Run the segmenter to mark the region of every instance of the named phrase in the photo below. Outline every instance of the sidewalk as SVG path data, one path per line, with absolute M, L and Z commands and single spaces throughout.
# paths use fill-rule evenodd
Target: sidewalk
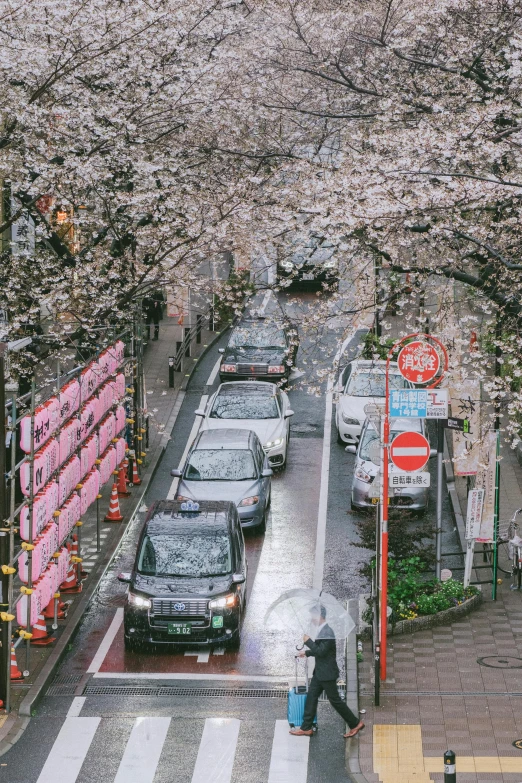
M 144 350 L 144 366 L 147 408 L 151 415 L 147 453 L 141 468 L 141 485 L 133 487 L 130 498 L 120 498 L 120 508 L 125 520 L 121 523 L 103 523 L 108 508 L 111 489 L 111 481 L 103 488 L 100 503 L 100 552 L 97 551 L 97 520 L 95 503 L 82 518 L 81 545 L 82 566 L 88 575 L 84 581 L 82 593 L 61 597 L 70 602 L 67 619 L 58 622 L 58 629 L 51 632 L 57 641 L 47 647 L 30 647 L 29 675 L 20 683 L 11 682 L 11 711 L 9 715 L 0 715 L 0 756 L 7 751 L 25 729 L 30 717 L 67 650 L 67 646 L 81 621 L 84 612 L 134 512 L 138 507 L 166 446 L 184 396 L 184 391 L 198 359 L 222 332 L 213 332 L 203 329 L 200 344 L 192 343 L 191 357 L 185 359 L 182 372 L 176 372 L 174 389 L 169 387 L 168 358 L 176 351 L 176 322 L 166 318 L 161 323 L 159 341 L 149 341 Z M 26 645 L 19 644 L 15 650 L 19 669 L 26 669 Z M 49 632 L 52 620 L 47 620 Z
M 364 643 L 364 661 L 359 666 L 359 707 L 366 710 L 366 728 L 359 738 L 358 763 L 353 748 L 349 752 L 352 772 L 359 772 L 353 779 L 370 783 L 443 783 L 443 752 L 449 748 L 457 754 L 456 770 L 458 783 L 518 783 L 522 780 L 522 752 L 511 744 L 522 737 L 522 595 L 510 589 L 510 577 L 504 577 L 495 603 L 491 599 L 491 585 L 483 585 L 484 604 L 475 612 L 448 627 L 439 627 L 409 635 L 389 637 L 387 682 L 381 685 L 381 707 L 374 707 L 373 658 L 370 642 Z M 515 509 L 522 506 L 522 470 L 513 451 L 503 443 L 501 469 L 501 520 L 509 519 Z M 464 479 L 456 479 L 457 495 L 465 514 L 466 484 Z

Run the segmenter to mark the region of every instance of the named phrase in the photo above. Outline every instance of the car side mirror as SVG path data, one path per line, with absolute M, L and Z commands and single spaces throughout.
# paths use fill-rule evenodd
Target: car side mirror
M 430 458 L 437 456 L 437 449 L 433 448 L 430 448 Z
M 294 411 L 288 408 L 284 415 L 284 418 L 288 418 L 294 415 Z
M 261 476 L 264 477 L 269 477 L 273 475 L 273 470 L 270 468 L 266 468 L 262 470 Z
M 225 348 L 219 348 L 218 351 L 220 354 L 224 354 L 225 352 Z
M 178 478 L 182 476 L 182 471 L 178 469 L 172 469 L 170 473 L 172 477 L 178 477 Z
M 245 583 L 246 579 L 245 575 L 241 573 L 236 573 L 238 574 L 233 574 L 232 578 L 232 582 L 235 584 L 241 584 Z
M 117 578 L 119 582 L 127 584 L 131 582 L 131 573 L 127 572 L 122 572 L 118 574 Z
M 198 416 L 204 417 L 205 416 L 205 412 L 204 409 L 198 409 L 195 411 L 195 415 Z
M 345 451 L 352 454 L 356 454 L 357 450 L 357 448 L 355 445 L 351 444 L 351 445 L 346 446 Z

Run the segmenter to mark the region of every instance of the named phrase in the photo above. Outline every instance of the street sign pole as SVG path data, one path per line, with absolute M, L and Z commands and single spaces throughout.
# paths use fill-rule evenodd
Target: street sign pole
M 494 534 L 493 538 L 494 542 L 493 549 L 493 573 L 492 596 L 492 600 L 497 600 L 497 594 L 498 559 L 498 544 L 499 522 L 500 465 L 500 430 L 496 429 L 496 454 L 495 477 L 495 492 L 494 515 Z
M 440 581 L 441 575 L 442 545 L 442 484 L 443 462 L 444 434 L 444 428 L 442 420 L 437 420 L 437 484 L 436 507 L 436 579 Z

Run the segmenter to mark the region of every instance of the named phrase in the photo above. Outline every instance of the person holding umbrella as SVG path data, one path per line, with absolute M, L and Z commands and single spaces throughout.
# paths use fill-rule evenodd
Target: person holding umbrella
M 319 629 L 314 642 L 306 633 L 303 637 L 304 643 L 308 649 L 300 652 L 299 657 L 315 656 L 315 667 L 307 695 L 302 723 L 300 728 L 294 728 L 290 730 L 290 734 L 298 736 L 313 736 L 313 721 L 316 714 L 319 698 L 324 690 L 331 705 L 345 721 L 351 730 L 343 735 L 346 739 L 353 737 L 366 725 L 359 721 L 340 696 L 337 685 L 339 673 L 336 657 L 336 639 L 333 631 L 326 621 L 327 611 L 325 605 L 319 604 L 310 609 L 311 623 Z

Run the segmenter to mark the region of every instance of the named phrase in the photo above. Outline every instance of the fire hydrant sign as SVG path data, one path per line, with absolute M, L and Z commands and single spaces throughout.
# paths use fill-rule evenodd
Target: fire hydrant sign
M 428 461 L 430 454 L 430 448 L 428 440 L 420 433 L 411 431 L 398 434 L 393 441 L 390 447 L 390 457 L 395 466 L 400 470 L 405 471 L 412 472 L 421 470 Z
M 400 352 L 398 358 L 398 368 L 403 377 L 415 384 L 422 384 L 427 383 L 435 377 L 439 369 L 440 363 L 439 355 L 433 346 L 428 343 L 420 341 L 415 341 L 406 345 Z
M 466 524 L 466 529 L 465 536 L 467 540 L 479 538 L 480 532 L 484 495 L 484 489 L 474 489 L 469 492 L 468 497 Z

